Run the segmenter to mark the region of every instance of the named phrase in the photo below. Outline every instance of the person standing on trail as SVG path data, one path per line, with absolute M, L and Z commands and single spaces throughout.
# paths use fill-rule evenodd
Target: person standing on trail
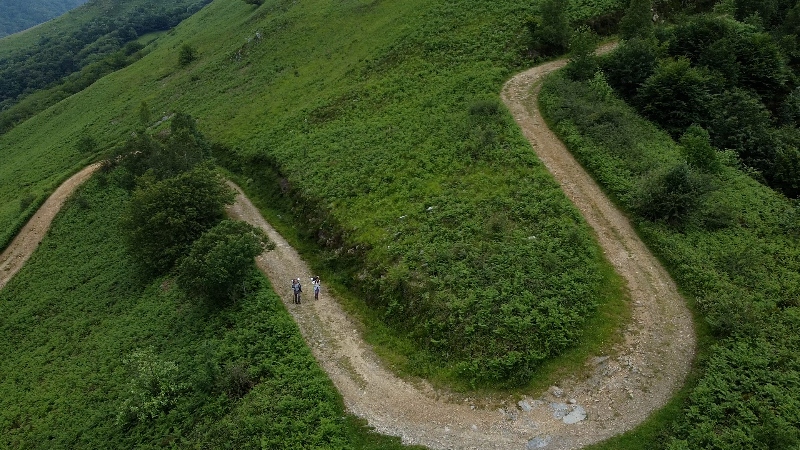
M 296 304 L 300 304 L 301 302 L 301 294 L 302 290 L 300 280 L 299 278 L 294 278 L 296 279 L 292 279 L 292 288 L 294 296 L 294 303 Z
M 319 294 L 321 286 L 320 277 L 316 276 L 311 278 L 314 292 L 314 299 L 317 300 L 319 299 Z

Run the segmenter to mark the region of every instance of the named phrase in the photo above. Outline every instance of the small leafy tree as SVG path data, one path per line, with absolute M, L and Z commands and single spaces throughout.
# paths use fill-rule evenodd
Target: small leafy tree
M 155 274 L 165 273 L 181 258 L 188 253 L 190 247 L 194 241 L 224 218 L 224 205 L 232 203 L 234 199 L 233 191 L 227 187 L 221 177 L 206 163 L 176 177 L 158 181 L 152 176 L 144 176 L 133 193 L 123 221 L 128 247 L 137 260 L 146 271 Z
M 705 180 L 686 163 L 679 163 L 663 171 L 645 176 L 638 190 L 636 202 L 638 212 L 645 218 L 655 221 L 664 221 L 674 225 L 682 223 L 694 209 L 702 203 L 704 197 L 710 190 Z
M 697 125 L 692 125 L 687 130 L 680 138 L 680 143 L 686 155 L 688 164 L 704 172 L 713 173 L 719 172 L 721 165 L 716 155 L 716 151 L 711 145 L 709 133 L 703 128 Z
M 585 81 L 591 79 L 600 67 L 594 53 L 597 42 L 597 36 L 587 27 L 583 27 L 574 33 L 570 42 L 570 55 L 569 62 L 565 68 L 567 73 L 570 78 L 576 81 Z
M 142 422 L 154 419 L 174 406 L 179 396 L 187 387 L 179 381 L 178 366 L 173 362 L 164 360 L 157 356 L 152 347 L 135 351 L 123 360 L 130 373 L 126 398 L 122 402 L 117 415 L 117 424 L 123 424 L 137 421 Z
M 188 255 L 178 266 L 177 284 L 188 293 L 217 302 L 237 297 L 239 293 L 237 289 L 245 280 L 248 273 L 254 266 L 254 258 L 267 249 L 273 249 L 274 245 L 262 230 L 240 221 L 224 220 L 206 232 L 193 243 Z
M 620 36 L 624 39 L 631 39 L 636 37 L 643 38 L 648 38 L 654 34 L 654 28 L 652 18 L 652 0 L 631 0 L 625 14 L 620 22 Z
M 659 124 L 676 137 L 693 123 L 703 124 L 709 113 L 709 107 L 713 94 L 720 90 L 719 82 L 705 69 L 691 67 L 689 60 L 683 58 L 675 60 L 666 60 L 659 65 L 652 76 L 648 78 L 640 88 L 635 100 L 645 115 Z
M 568 3 L 560 0 L 545 0 L 541 5 L 540 10 L 540 14 L 536 17 L 528 21 L 528 28 L 533 42 L 532 46 L 532 50 L 540 55 L 546 56 L 559 55 L 565 53 L 568 49 L 571 34 L 571 30 L 566 8 Z
M 634 38 L 620 44 L 618 48 L 608 57 L 602 60 L 602 68 L 610 85 L 625 99 L 630 100 L 635 97 L 640 87 L 655 71 L 659 55 L 659 50 L 654 40 L 649 40 Z
M 179 63 L 181 67 L 187 66 L 194 61 L 197 57 L 197 50 L 192 46 L 188 44 L 182 44 L 179 54 Z

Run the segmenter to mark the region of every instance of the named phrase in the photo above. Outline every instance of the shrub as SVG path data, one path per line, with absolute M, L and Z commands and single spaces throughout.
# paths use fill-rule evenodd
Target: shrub
M 197 50 L 192 46 L 188 44 L 182 44 L 179 54 L 179 65 L 182 67 L 186 66 L 193 62 L 197 57 Z
M 671 224 L 678 224 L 685 220 L 690 212 L 694 210 L 702 201 L 703 196 L 709 191 L 708 183 L 686 163 L 678 163 L 667 169 L 651 174 L 646 175 L 641 182 L 637 197 L 636 206 L 639 213 L 645 218 L 655 221 L 664 221 Z
M 238 287 L 245 281 L 247 273 L 253 268 L 253 259 L 265 250 L 275 248 L 273 244 L 262 230 L 240 221 L 224 220 L 207 231 L 192 244 L 188 256 L 179 264 L 177 281 L 180 287 L 189 293 L 215 301 L 220 301 L 237 297 L 241 291 Z
M 635 100 L 645 115 L 658 123 L 674 136 L 677 136 L 693 123 L 704 124 L 709 112 L 712 94 L 718 91 L 719 83 L 706 69 L 692 68 L 688 59 L 683 58 L 675 60 L 666 60 L 659 64 L 652 76 L 647 79 L 641 87 Z
M 118 411 L 117 424 L 124 424 L 135 421 L 143 422 L 154 419 L 175 405 L 179 396 L 186 386 L 179 382 L 177 365 L 173 362 L 160 359 L 152 347 L 132 352 L 123 362 L 127 367 L 130 374 L 128 383 L 127 396 L 123 401 Z
M 123 219 L 123 227 L 126 231 L 126 240 L 130 251 L 145 270 L 153 274 L 159 274 L 167 271 L 182 257 L 187 253 L 192 243 L 206 231 L 224 218 L 224 205 L 232 203 L 234 196 L 232 190 L 226 186 L 220 176 L 207 165 L 201 165 L 191 171 L 166 180 L 156 181 L 146 176 L 132 195 L 128 209 Z
M 654 31 L 651 8 L 652 0 L 631 0 L 628 8 L 619 25 L 620 36 L 624 39 L 641 38 L 646 38 L 652 36 Z
M 640 87 L 655 71 L 659 54 L 658 48 L 654 40 L 647 40 L 635 38 L 621 43 L 611 56 L 602 60 L 601 65 L 610 85 L 624 98 L 628 100 L 634 98 Z
M 692 125 L 687 130 L 680 138 L 680 143 L 690 165 L 704 172 L 713 173 L 719 172 L 721 165 L 716 156 L 716 151 L 712 146 L 710 142 L 710 135 L 706 130 L 697 125 Z
M 583 81 L 591 79 L 600 67 L 594 54 L 597 41 L 597 36 L 589 29 L 584 27 L 574 33 L 570 42 L 570 52 L 569 61 L 565 69 L 568 76 L 572 79 L 578 81 Z
M 559 55 L 565 53 L 568 48 L 571 34 L 571 30 L 566 9 L 568 3 L 558 0 L 546 0 L 540 4 L 540 15 L 528 21 L 528 28 L 532 38 L 532 49 L 537 55 L 548 56 Z

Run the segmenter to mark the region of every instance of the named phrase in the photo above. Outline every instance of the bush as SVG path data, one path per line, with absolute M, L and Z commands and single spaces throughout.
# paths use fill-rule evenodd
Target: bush
M 690 165 L 704 172 L 711 173 L 716 173 L 720 171 L 721 165 L 716 155 L 716 151 L 712 146 L 710 142 L 710 135 L 706 130 L 697 125 L 692 125 L 687 130 L 680 138 L 680 143 Z
M 591 79 L 600 67 L 594 54 L 597 42 L 597 37 L 589 28 L 582 28 L 574 33 L 570 42 L 570 52 L 569 61 L 565 69 L 568 76 L 572 79 L 578 81 L 583 81 Z
M 621 39 L 646 38 L 652 36 L 654 31 L 651 8 L 652 0 L 631 0 L 628 8 L 619 25 L 620 31 Z
M 678 163 L 667 169 L 651 175 L 647 174 L 641 182 L 637 197 L 636 206 L 639 214 L 652 221 L 664 221 L 673 225 L 683 222 L 694 209 L 701 204 L 703 196 L 710 190 L 707 182 L 686 163 Z
M 528 28 L 532 38 L 532 49 L 535 54 L 543 56 L 563 55 L 568 49 L 571 34 L 571 30 L 566 9 L 568 3 L 558 0 L 546 0 L 540 4 L 540 15 L 528 21 Z
M 675 60 L 666 60 L 659 64 L 652 76 L 647 79 L 641 87 L 635 100 L 645 115 L 659 124 L 676 137 L 692 124 L 704 124 L 709 114 L 709 107 L 713 94 L 719 91 L 719 82 L 706 69 L 692 68 L 688 59 L 683 58 Z
M 609 83 L 623 98 L 630 100 L 635 97 L 640 87 L 655 71 L 659 54 L 659 50 L 655 41 L 636 38 L 627 41 L 623 41 L 609 57 L 602 59 L 601 65 Z
M 242 290 L 238 288 L 245 280 L 248 273 L 254 266 L 253 259 L 265 250 L 275 248 L 273 244 L 262 230 L 240 221 L 224 220 L 207 231 L 192 244 L 188 256 L 179 264 L 177 280 L 179 286 L 189 293 L 217 302 L 238 297 Z
M 179 65 L 182 67 L 186 66 L 196 60 L 197 56 L 197 50 L 192 46 L 188 44 L 182 44 L 179 54 Z
M 181 257 L 187 254 L 192 243 L 205 232 L 224 218 L 224 205 L 232 203 L 234 199 L 233 191 L 225 185 L 221 177 L 212 170 L 209 165 L 201 165 L 190 171 L 173 178 L 157 181 L 146 175 L 140 182 L 140 186 L 133 192 L 128 209 L 123 219 L 123 227 L 127 231 L 126 239 L 130 252 L 147 272 L 154 274 L 166 273 Z
M 154 419 L 175 405 L 179 396 L 186 386 L 179 382 L 177 365 L 173 362 L 163 360 L 155 354 L 153 348 L 135 351 L 122 361 L 128 368 L 130 374 L 127 391 L 128 395 L 123 401 L 117 416 L 117 423 L 126 424 L 135 421 L 143 422 Z

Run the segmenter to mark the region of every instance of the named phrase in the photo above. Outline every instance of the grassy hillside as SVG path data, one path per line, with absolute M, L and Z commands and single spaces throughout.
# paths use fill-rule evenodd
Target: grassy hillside
M 496 97 L 505 78 L 526 63 L 527 37 L 524 21 L 534 6 L 508 0 L 489 3 L 469 1 L 267 1 L 258 8 L 237 0 L 217 0 L 159 40 L 155 50 L 135 64 L 102 80 L 0 137 L 0 147 L 5 149 L 0 175 L 18 182 L 0 185 L 0 230 L 13 230 L 20 219 L 20 199 L 45 192 L 59 177 L 83 163 L 75 144 L 85 135 L 108 147 L 118 142 L 137 124 L 143 100 L 154 119 L 179 109 L 195 115 L 204 134 L 228 147 L 219 156 L 231 170 L 245 173 L 251 193 L 270 198 L 308 238 L 322 245 L 322 258 L 394 328 L 406 330 L 424 352 L 417 356 L 467 380 L 524 382 L 542 361 L 563 351 L 581 336 L 583 323 L 596 310 L 605 281 L 600 277 L 601 256 L 585 224 L 536 159 Z M 574 17 L 587 17 L 619 3 L 574 2 Z M 178 65 L 178 53 L 185 44 L 197 50 L 197 60 L 184 67 Z
M 141 283 L 119 237 L 119 219 L 129 194 L 116 186 L 113 173 L 108 179 L 96 177 L 69 202 L 57 218 L 51 231 L 27 265 L 0 293 L 0 374 L 0 448 L 278 448 L 385 449 L 400 448 L 399 439 L 381 437 L 370 432 L 353 417 L 346 416 L 340 399 L 333 385 L 316 363 L 289 314 L 261 274 L 254 274 L 250 283 L 250 294 L 228 308 L 214 309 L 185 297 L 172 281 L 162 279 Z

